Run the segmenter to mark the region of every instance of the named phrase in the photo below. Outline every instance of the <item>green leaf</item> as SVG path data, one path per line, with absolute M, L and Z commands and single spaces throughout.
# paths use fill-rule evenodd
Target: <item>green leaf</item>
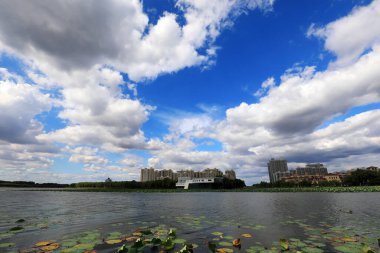
M 285 239 L 280 239 L 280 242 L 281 250 L 288 250 L 289 248 L 289 242 Z
M 17 226 L 12 228 L 11 227 L 10 231 L 18 231 L 23 230 L 23 227 L 21 226 Z
M 162 243 L 161 239 L 157 238 L 152 238 L 151 243 L 154 245 L 160 245 Z
M 364 244 L 361 245 L 363 245 L 362 250 L 363 253 L 374 253 L 374 252 L 368 245 Z
M 116 252 L 117 253 L 127 253 L 128 251 L 128 249 L 126 245 L 125 244 L 119 248 Z
M 174 229 L 170 229 L 168 235 L 169 236 L 175 237 L 176 235 L 176 230 Z
M 185 244 L 184 247 L 177 253 L 193 253 L 193 248 L 192 244 Z
M 144 235 L 149 235 L 154 234 L 150 231 L 152 230 L 144 230 L 146 231 L 142 231 L 140 232 Z
M 144 246 L 144 241 L 140 238 L 138 238 L 132 246 L 132 248 L 140 248 Z
M 169 236 L 168 238 L 161 243 L 161 244 L 165 249 L 166 250 L 170 250 L 174 248 L 175 247 L 175 243 L 173 241 Z
M 208 242 L 208 246 L 209 252 L 214 253 L 216 252 L 216 244 Z

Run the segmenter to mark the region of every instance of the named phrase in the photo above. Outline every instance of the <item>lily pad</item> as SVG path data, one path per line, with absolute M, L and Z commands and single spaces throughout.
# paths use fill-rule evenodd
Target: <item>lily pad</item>
M 221 253 L 233 253 L 233 249 L 227 248 L 220 248 L 216 250 L 216 252 Z
M 231 242 L 222 241 L 218 243 L 220 246 L 228 247 L 233 246 Z
M 12 228 L 8 231 L 14 232 L 19 231 L 20 231 L 24 229 L 22 226 L 17 226 Z
M 78 244 L 73 247 L 73 249 L 80 250 L 91 250 L 93 249 L 95 245 L 91 243 L 86 243 L 88 244 Z
M 186 242 L 186 241 L 187 240 L 178 238 L 172 241 L 177 244 L 182 244 Z
M 302 250 L 302 252 L 307 253 L 321 253 L 325 252 L 323 250 L 319 248 L 307 247 L 303 247 Z
M 281 250 L 288 250 L 289 248 L 289 242 L 285 239 L 280 239 L 280 242 Z
M 112 245 L 113 244 L 117 244 L 122 242 L 122 240 L 118 239 L 109 239 L 111 240 L 106 240 L 105 243 L 108 244 Z
M 15 245 L 16 244 L 12 243 L 8 242 L 10 243 L 0 243 L 0 248 L 4 248 L 11 247 Z
M 244 233 L 246 234 L 242 234 L 241 236 L 247 238 L 252 238 L 252 235 L 248 233 Z
M 358 249 L 358 248 L 350 246 L 351 245 L 342 245 L 334 247 L 338 252 L 349 253 L 354 253 L 361 252 Z
M 213 232 L 210 234 L 217 236 L 221 236 L 224 234 L 221 232 Z
M 44 251 L 51 251 L 56 249 L 60 247 L 61 246 L 57 243 L 52 243 L 52 244 L 45 246 L 41 247 L 40 249 Z
M 46 246 L 51 244 L 55 242 L 53 241 L 43 241 L 36 243 L 35 246 L 38 247 Z

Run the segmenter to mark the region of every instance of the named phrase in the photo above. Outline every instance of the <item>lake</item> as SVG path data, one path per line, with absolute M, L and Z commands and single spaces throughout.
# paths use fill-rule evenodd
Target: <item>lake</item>
M 148 231 L 164 240 L 168 235 L 170 228 L 175 228 L 176 236 L 173 240 L 176 246 L 171 252 L 179 251 L 184 241 L 194 245 L 194 252 L 208 252 L 208 242 L 215 244 L 223 252 L 280 252 L 280 239 L 285 239 L 290 252 L 362 252 L 363 243 L 378 253 L 379 249 L 377 240 L 380 236 L 380 193 L 271 193 L 227 192 L 153 193 L 26 191 L 7 189 L 0 189 L 0 252 L 39 252 L 44 251 L 68 253 L 73 252 L 114 252 L 124 243 L 132 244 L 135 239 Z M 241 249 L 233 247 L 231 241 L 237 238 L 241 238 Z M 38 247 L 33 245 L 42 241 L 49 241 L 51 248 L 44 248 L 44 242 Z M 158 252 L 158 248 L 144 247 L 142 252 Z M 149 239 L 154 235 L 145 235 L 146 242 L 149 246 Z

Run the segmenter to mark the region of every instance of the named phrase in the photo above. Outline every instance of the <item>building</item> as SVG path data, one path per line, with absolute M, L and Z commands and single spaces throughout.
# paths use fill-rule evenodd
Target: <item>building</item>
M 268 170 L 270 181 L 270 183 L 273 183 L 281 181 L 290 182 L 300 182 L 302 181 L 315 182 L 319 180 L 325 180 L 323 176 L 328 175 L 327 168 L 321 163 L 311 163 L 307 164 L 303 167 L 298 167 L 294 170 L 288 170 L 287 161 L 285 160 L 276 160 L 272 158 L 268 163 Z
M 274 174 L 278 172 L 286 172 L 288 171 L 287 160 L 276 160 L 273 158 L 267 163 L 268 167 L 268 171 L 270 180 L 270 183 L 274 183 L 278 181 Z
M 214 168 L 215 169 L 210 169 L 208 168 L 202 171 L 202 177 L 209 178 L 219 177 L 223 177 L 223 172 L 218 169 Z
M 143 182 L 151 181 L 155 181 L 155 170 L 152 168 L 143 168 L 145 169 L 141 169 L 140 181 Z
M 285 182 L 299 183 L 304 182 L 309 182 L 313 184 L 318 184 L 319 182 L 324 181 L 326 180 L 324 175 L 292 175 L 294 176 L 283 177 L 281 180 Z
M 194 178 L 195 176 L 195 174 L 193 170 L 181 170 L 177 172 L 177 177 L 179 178 L 183 177 L 186 178 Z M 197 173 L 198 177 L 201 177 L 198 175 Z
M 177 180 L 177 175 L 173 171 L 169 169 L 170 170 L 165 170 L 166 169 L 162 170 L 156 170 L 155 173 L 155 180 L 162 180 L 166 179 L 175 180 L 173 181 Z
M 183 180 L 187 179 L 192 180 L 190 179 L 201 178 L 221 178 L 225 177 L 231 179 L 236 179 L 236 175 L 234 170 L 226 170 L 225 175 L 223 175 L 223 172 L 218 169 L 214 168 L 212 169 L 208 168 L 202 171 L 185 170 L 181 170 L 177 172 L 170 170 L 162 169 L 164 170 L 155 170 L 152 168 L 145 168 L 141 170 L 140 181 L 143 182 L 168 179 L 175 181 L 180 181 L 179 179 Z
M 373 166 L 369 166 L 371 167 L 367 167 L 366 170 L 378 172 L 376 171 L 380 171 L 380 168 Z
M 324 177 L 326 181 L 331 182 L 333 181 L 338 182 L 342 182 L 345 175 L 346 174 L 338 173 L 330 173 L 324 176 Z
M 221 177 L 211 177 L 199 178 L 195 178 L 191 179 L 186 177 L 179 177 L 177 182 L 176 185 L 177 188 L 189 189 L 200 188 L 212 188 L 217 185 L 222 183 L 223 182 L 223 178 Z
M 225 173 L 224 177 L 231 180 L 235 180 L 236 179 L 236 175 L 234 170 L 226 170 Z
M 319 163 L 310 163 L 312 164 L 308 164 L 304 167 L 300 167 L 296 168 L 296 174 L 299 175 L 327 175 L 328 173 L 327 169 L 323 164 Z

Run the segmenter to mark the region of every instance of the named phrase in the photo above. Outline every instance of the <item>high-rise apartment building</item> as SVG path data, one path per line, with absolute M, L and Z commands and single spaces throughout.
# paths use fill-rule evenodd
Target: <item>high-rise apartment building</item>
M 268 171 L 270 180 L 270 183 L 273 183 L 277 181 L 275 175 L 275 173 L 280 172 L 286 172 L 288 171 L 287 160 L 276 160 L 273 158 L 267 163 L 268 167 Z
M 225 173 L 224 177 L 228 179 L 234 180 L 236 179 L 236 175 L 234 170 L 226 170 Z

